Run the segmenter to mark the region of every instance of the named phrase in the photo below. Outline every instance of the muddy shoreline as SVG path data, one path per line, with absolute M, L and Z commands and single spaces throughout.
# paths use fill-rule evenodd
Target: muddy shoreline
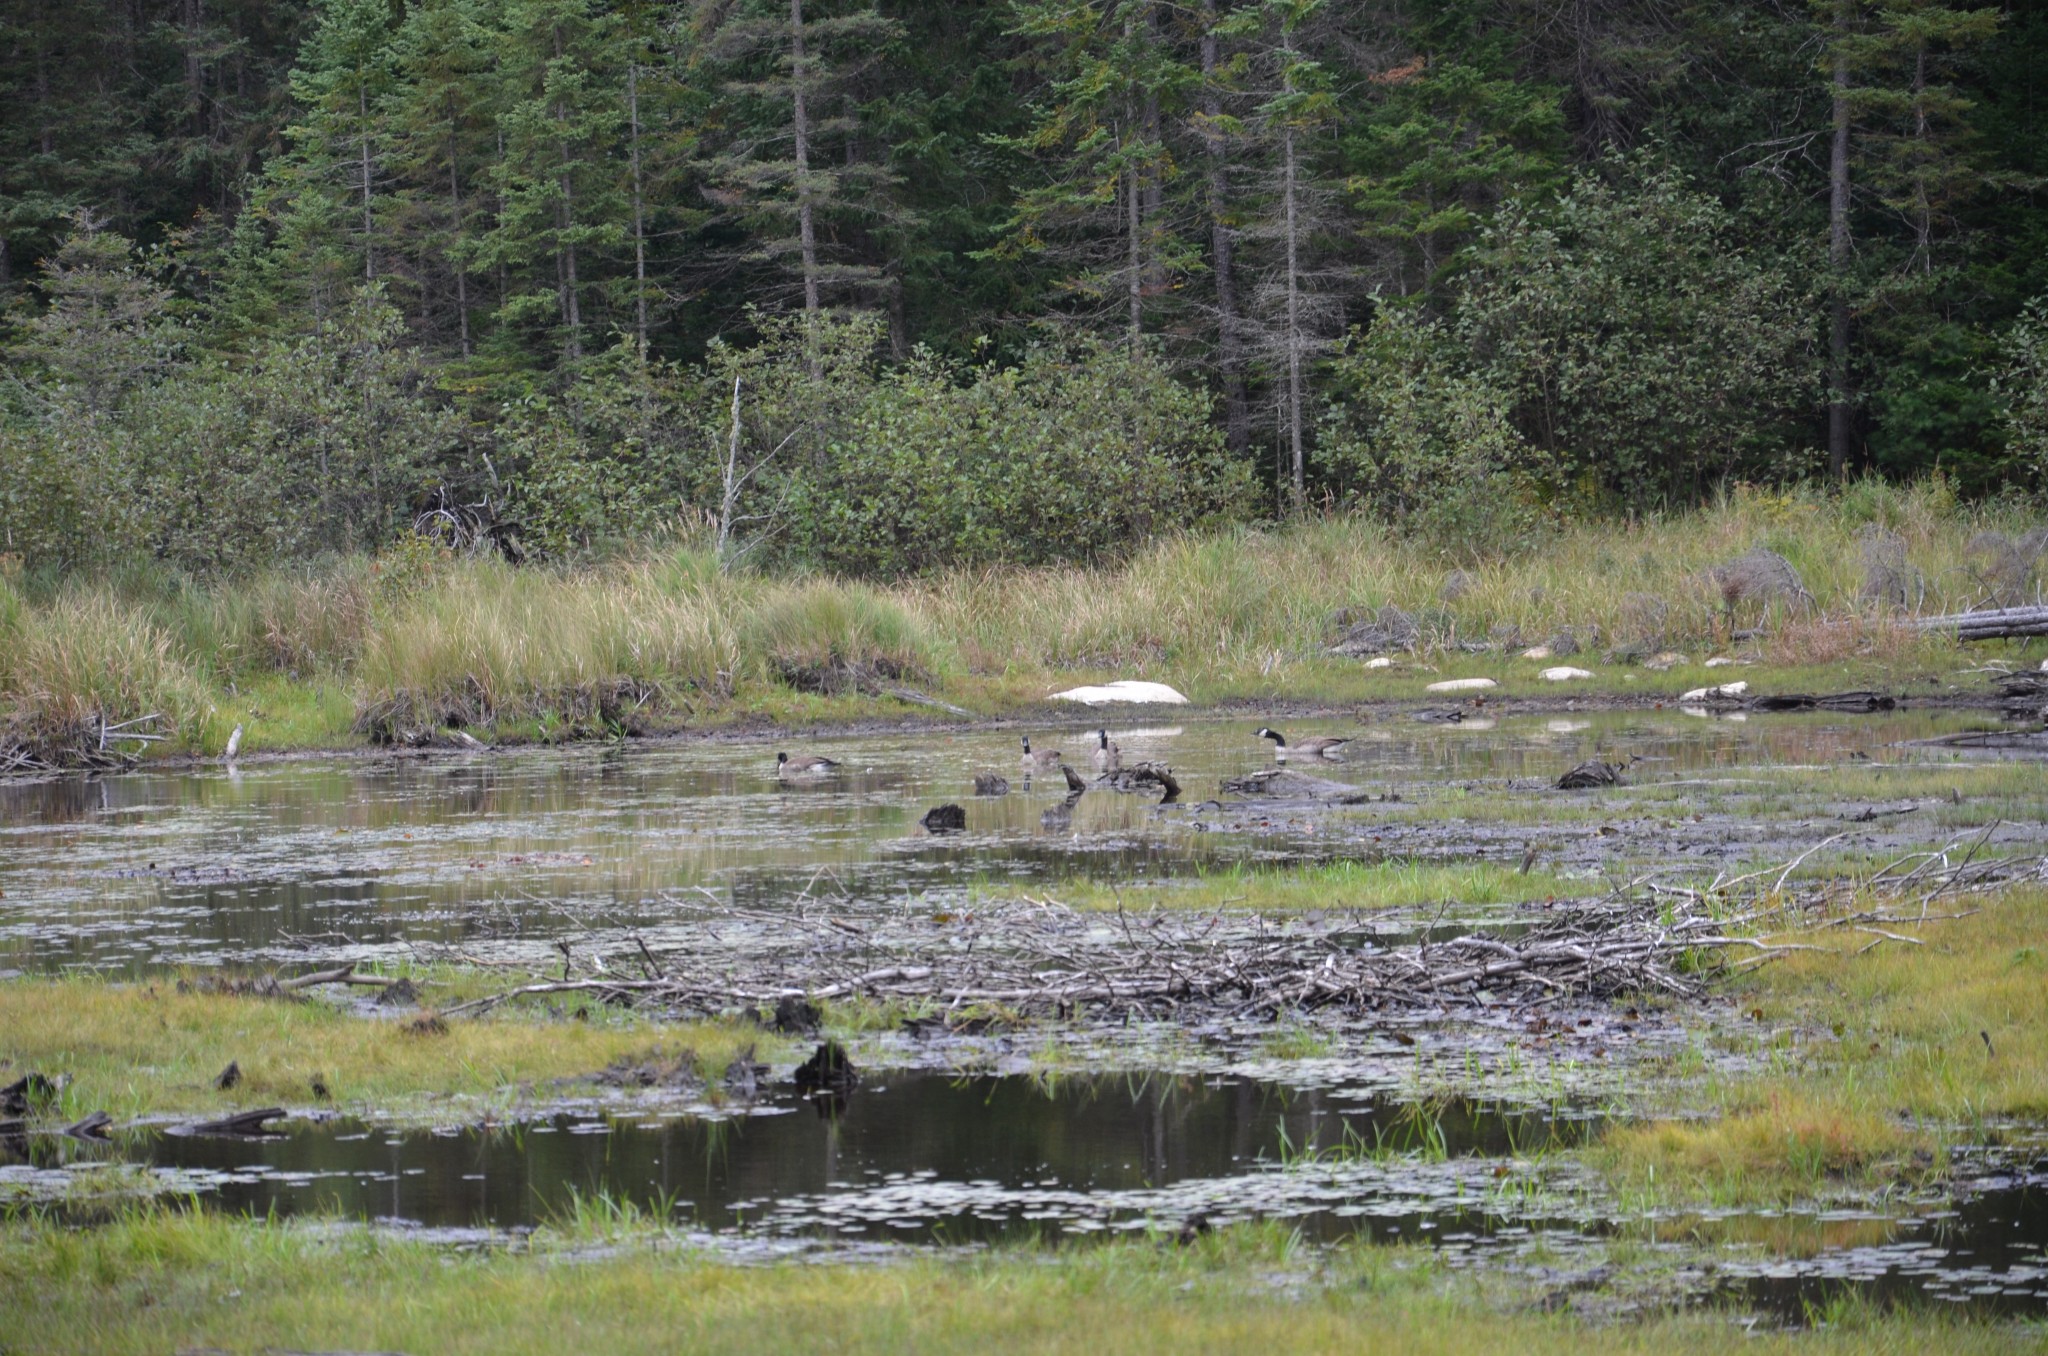
M 1041 729 L 1083 729 L 1106 723 L 1183 719 L 1211 721 L 1241 718 L 1260 721 L 1344 719 L 1366 724 L 1391 722 L 1454 709 L 1493 716 L 1589 714 L 1677 709 L 1677 693 L 1598 691 L 1567 695 L 1486 695 L 1478 699 L 1453 695 L 1433 699 L 1365 698 L 1354 701 L 1234 698 L 1214 703 L 1163 706 L 1131 704 L 1088 708 L 1067 702 L 1030 705 L 995 716 L 947 716 L 913 705 L 903 715 L 878 715 L 842 720 L 790 724 L 748 715 L 707 727 L 661 717 L 649 718 L 650 732 L 613 739 L 599 737 L 552 740 L 511 735 L 481 747 L 352 744 L 243 753 L 237 764 L 250 767 L 347 758 L 392 760 L 473 757 L 485 752 L 620 745 L 629 748 L 698 744 L 754 745 L 779 740 L 853 738 L 886 735 L 931 735 Z M 2000 710 L 1996 691 L 1964 691 L 1953 688 L 1946 692 L 1893 693 L 1898 711 Z M 146 758 L 133 771 L 181 771 L 220 765 L 218 755 L 175 754 Z M 68 772 L 23 774 L 7 780 L 21 782 L 100 774 Z

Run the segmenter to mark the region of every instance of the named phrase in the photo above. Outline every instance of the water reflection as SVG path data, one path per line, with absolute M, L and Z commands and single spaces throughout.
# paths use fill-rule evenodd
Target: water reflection
M 1224 779 L 1267 765 L 1271 753 L 1248 719 L 1111 731 L 1129 762 L 1161 758 L 1176 767 L 1191 803 L 1162 813 L 1150 797 L 1091 793 L 1068 809 L 1060 776 L 1024 776 L 1011 732 L 845 739 L 828 750 L 848 764 L 841 775 L 798 784 L 774 778 L 772 745 L 677 743 L 531 751 L 447 759 L 349 759 L 246 765 L 238 777 L 216 769 L 0 785 L 0 970 L 90 965 L 133 971 L 155 966 L 401 954 L 408 943 L 452 946 L 589 929 L 660 928 L 684 896 L 772 911 L 807 893 L 852 909 L 924 894 L 950 902 L 978 885 L 1071 877 L 1164 878 L 1222 864 L 1397 853 L 1444 856 L 1501 847 L 1493 825 L 1446 844 L 1435 821 L 1403 837 L 1400 813 L 1384 809 L 1221 826 L 1200 803 Z M 1349 761 L 1310 769 L 1372 790 L 1399 789 L 1410 812 L 1437 796 L 1535 797 L 1559 771 L 1588 756 L 1646 755 L 1645 779 L 1683 779 L 1727 770 L 1827 766 L 1858 756 L 1898 759 L 1897 741 L 1983 721 L 1975 715 L 1781 716 L 1738 725 L 1658 711 L 1502 718 L 1494 728 L 1423 724 L 1404 717 L 1295 723 L 1298 731 L 1353 730 Z M 933 838 L 917 822 L 934 804 L 962 804 L 966 831 Z M 1001 798 L 971 795 L 975 773 L 1000 771 L 1015 789 Z M 1683 851 L 1733 851 L 1749 838 L 1711 833 Z M 1083 730 L 1040 731 L 1041 741 L 1085 749 Z M 1505 831 L 1518 858 L 1526 832 L 1510 824 Z
M 815 1114 L 785 1090 L 751 1116 L 636 1121 L 592 1114 L 562 1114 L 495 1128 L 392 1131 L 349 1120 L 292 1124 L 288 1134 L 264 1141 L 142 1132 L 96 1147 L 52 1137 L 33 1140 L 30 1161 L 46 1171 L 85 1159 L 140 1162 L 175 1174 L 218 1207 L 259 1215 L 322 1212 L 446 1227 L 522 1228 L 568 1212 L 576 1195 L 604 1195 L 711 1230 L 750 1228 L 778 1234 L 889 1232 L 892 1237 L 963 1239 L 1047 1230 L 1082 1232 L 1150 1218 L 1286 1216 L 1327 1237 L 1442 1213 L 1482 1216 L 1493 1169 L 1474 1158 L 1583 1142 L 1592 1123 L 1450 1103 L 1425 1109 L 1240 1079 L 1078 1077 L 1049 1086 L 1024 1076 L 967 1076 L 875 1074 L 829 1117 Z

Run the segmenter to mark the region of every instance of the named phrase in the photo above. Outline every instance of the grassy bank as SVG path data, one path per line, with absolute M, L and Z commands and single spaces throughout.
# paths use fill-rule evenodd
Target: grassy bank
M 740 1046 L 774 1039 L 732 1026 L 660 1024 L 596 1004 L 581 1018 L 545 1009 L 439 1022 L 427 1011 L 404 1009 L 388 1017 L 364 1018 L 321 1000 L 303 1001 L 180 991 L 171 983 L 120 984 L 94 979 L 18 979 L 0 985 L 0 1082 L 31 1070 L 72 1079 L 53 1115 L 74 1119 L 104 1109 L 118 1120 L 169 1113 L 213 1115 L 270 1104 L 299 1108 L 329 1103 L 383 1117 L 431 1113 L 431 1104 L 453 1098 L 499 1100 L 562 1095 L 564 1081 L 583 1082 L 618 1060 L 695 1063 L 712 1084 Z M 241 1079 L 232 1090 L 218 1090 L 213 1081 L 231 1061 L 238 1065 Z M 471 974 L 465 987 L 480 988 L 489 979 Z
M 1199 701 L 1269 697 L 1342 700 L 1415 695 L 1434 677 L 1483 673 L 1513 691 L 1550 691 L 1520 649 L 1548 643 L 1597 675 L 1584 687 L 1651 695 L 1705 682 L 1710 653 L 1741 655 L 1799 682 L 1901 681 L 1953 670 L 1961 653 L 1898 624 L 1902 611 L 1945 611 L 2037 591 L 2035 563 L 1999 550 L 2027 521 L 1958 506 L 1939 483 L 1901 490 L 1870 483 L 1832 497 L 1744 492 L 1683 516 L 1562 528 L 1533 552 L 1501 559 L 1452 559 L 1357 518 L 1159 541 L 1103 567 L 961 572 L 889 585 L 723 573 L 691 544 L 649 544 L 578 570 L 509 567 L 491 560 L 449 558 L 423 542 L 389 555 L 204 586 L 143 569 L 100 581 L 0 578 L 0 722 L 18 734 L 59 733 L 98 713 L 116 719 L 160 712 L 174 737 L 162 750 L 215 753 L 240 723 L 248 750 L 327 746 L 452 724 L 527 739 L 748 719 L 802 722 L 906 711 L 886 690 L 915 686 L 987 715 L 1040 703 L 1053 688 L 1110 674 L 1167 680 Z M 1797 571 L 1813 606 L 1762 596 L 1729 601 L 1707 572 L 1761 546 L 1781 553 Z M 1416 632 L 1399 668 L 1375 672 L 1325 653 L 1347 620 L 1373 617 L 1397 607 Z M 1691 661 L 1664 672 L 1637 668 L 1636 660 L 1675 648 Z M 1761 641 L 1732 642 L 1731 625 L 1768 627 Z
M 2048 924 L 2048 890 L 2026 887 L 1936 905 L 1934 921 L 1883 925 L 1899 942 L 1851 926 L 1799 937 L 1813 948 L 1764 967 L 1736 987 L 1733 1030 L 1710 1031 L 1702 1038 L 1757 1052 L 1754 1070 L 1690 1085 L 1683 1079 L 1645 1099 L 1656 1118 L 1609 1132 L 1593 1157 L 1623 1190 L 1665 1202 L 1745 1205 L 1915 1180 L 1942 1169 L 1950 1146 L 1996 1144 L 2011 1120 L 2037 1125 L 2048 1118 L 2048 1053 L 2039 1036 L 2048 1026 L 2048 954 L 2040 943 Z
M 1965 1321 L 1940 1313 L 1891 1313 L 1847 1307 L 1820 1333 L 1748 1333 L 1732 1316 L 1670 1312 L 1606 1326 L 1543 1311 L 1534 1288 L 1508 1308 L 1510 1279 L 1451 1274 L 1426 1250 L 1356 1247 L 1319 1259 L 1298 1254 L 1276 1230 L 1229 1231 L 1184 1249 L 1156 1239 L 849 1267 L 720 1265 L 652 1247 L 657 1233 L 606 1228 L 543 1232 L 528 1255 L 454 1254 L 380 1233 L 348 1234 L 146 1210 L 82 1232 L 27 1218 L 0 1226 L 0 1308 L 9 1314 L 7 1349 L 18 1352 L 327 1349 L 510 1353 L 565 1350 L 739 1352 L 792 1348 L 852 1352 L 1253 1350 L 1454 1353 L 1512 1350 L 1568 1356 L 1742 1347 L 1752 1351 L 1993 1353 L 2040 1349 L 2039 1325 Z

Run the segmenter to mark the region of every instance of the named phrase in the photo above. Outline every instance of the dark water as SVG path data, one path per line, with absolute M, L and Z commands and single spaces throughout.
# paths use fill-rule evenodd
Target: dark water
M 623 1201 L 702 1229 L 772 1236 L 840 1235 L 947 1241 L 1085 1232 L 1155 1223 L 1175 1227 L 1200 1212 L 1219 1222 L 1268 1216 L 1292 1220 L 1312 1236 L 1424 1236 L 1443 1228 L 1489 1231 L 1514 1198 L 1496 1165 L 1508 1155 L 1585 1142 L 1594 1122 L 1451 1103 L 1423 1110 L 1336 1091 L 1301 1091 L 1244 1079 L 1076 1077 L 1049 1084 L 1016 1075 L 964 1077 L 877 1073 L 831 1114 L 785 1091 L 748 1116 L 637 1121 L 612 1115 L 567 1114 L 492 1128 L 393 1131 L 350 1120 L 290 1123 L 281 1138 L 245 1139 L 148 1132 L 89 1147 L 47 1136 L 16 1148 L 20 1180 L 98 1160 L 149 1164 L 215 1207 L 259 1215 L 320 1213 L 446 1228 L 521 1228 L 568 1215 L 577 1196 Z
M 1704 720 L 1668 710 L 1423 724 L 1403 715 L 1296 727 L 1357 734 L 1351 760 L 1309 770 L 1403 799 L 1401 804 L 1266 820 L 1224 817 L 1200 805 L 1224 779 L 1271 763 L 1253 719 L 1111 729 L 1128 757 L 1171 761 L 1191 803 L 1162 811 L 1149 796 L 1086 794 L 1063 825 L 1043 818 L 1065 795 L 1060 778 L 1024 778 L 1012 733 L 850 738 L 820 747 L 848 764 L 839 777 L 790 785 L 772 777 L 774 745 L 664 743 L 417 760 L 341 759 L 0 786 L 0 972 L 85 966 L 134 973 L 160 967 L 442 955 L 516 959 L 546 954 L 558 935 L 623 939 L 629 929 L 659 945 L 685 909 L 732 908 L 773 912 L 804 896 L 851 910 L 920 898 L 950 906 L 977 889 L 1086 877 L 1157 881 L 1230 864 L 1401 854 L 1438 860 L 1521 854 L 1551 779 L 1584 757 L 1641 754 L 1640 786 L 1743 774 L 1768 798 L 1770 775 L 1866 757 L 1898 760 L 1898 741 L 1985 721 L 1978 715 L 1791 716 Z M 1589 850 L 1581 830 L 1560 830 L 1545 860 L 1605 865 L 1619 855 L 1693 863 L 1779 849 L 1769 821 L 1802 808 L 1759 801 L 1757 812 Z M 949 800 L 966 807 L 966 833 L 933 838 L 916 823 L 926 809 Z M 1071 728 L 1035 731 L 1037 747 L 1065 746 L 1085 769 L 1088 735 Z M 998 800 L 973 797 L 970 782 L 983 769 L 1002 771 L 1017 789 Z M 1520 821 L 1489 825 L 1505 805 Z
M 2033 1169 L 1999 1174 L 1970 1184 L 1951 1209 L 1894 1225 L 1883 1242 L 1831 1250 L 1809 1259 L 1776 1263 L 1729 1285 L 1725 1293 L 1791 1324 L 1825 1321 L 1832 1307 L 1848 1297 L 1880 1306 L 1955 1305 L 1986 1313 L 2039 1315 L 2048 1312 L 2048 1161 Z

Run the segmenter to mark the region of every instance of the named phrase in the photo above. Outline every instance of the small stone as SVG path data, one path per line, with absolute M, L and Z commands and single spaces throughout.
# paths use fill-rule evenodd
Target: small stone
M 1711 669 L 1730 665 L 1734 662 L 1731 658 L 1724 656 L 1714 656 L 1705 661 L 1704 667 Z
M 1663 671 L 1689 662 L 1688 657 L 1679 652 L 1665 651 L 1657 654 L 1644 661 L 1643 666 L 1654 671 Z
M 1364 662 L 1364 668 L 1376 670 L 1391 668 L 1395 662 L 1388 656 L 1377 656 Z
M 1548 645 L 1538 645 L 1522 651 L 1520 657 L 1527 660 L 1544 660 L 1552 657 L 1554 652 Z
M 1594 676 L 1590 671 L 1572 666 L 1557 666 L 1543 669 L 1538 676 L 1545 681 L 1556 682 L 1589 679 Z
M 1491 690 L 1498 687 L 1498 682 L 1489 678 L 1464 678 L 1444 680 L 1427 685 L 1426 691 L 1432 693 L 1446 693 Z
M 1701 702 L 1719 699 L 1736 699 L 1742 697 L 1748 690 L 1747 681 L 1738 681 L 1715 686 L 1703 687 L 1689 690 L 1680 696 L 1679 702 Z

